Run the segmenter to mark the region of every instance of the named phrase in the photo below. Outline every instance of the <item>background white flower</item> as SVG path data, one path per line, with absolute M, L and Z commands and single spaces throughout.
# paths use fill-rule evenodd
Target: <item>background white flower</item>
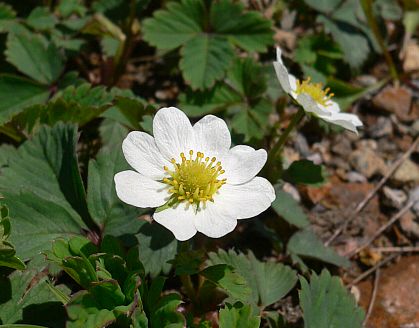
M 218 238 L 232 231 L 237 224 L 237 220 L 253 217 L 266 210 L 275 198 L 275 192 L 269 181 L 261 177 L 255 177 L 267 161 L 267 153 L 264 149 L 256 150 L 246 145 L 239 145 L 231 148 L 231 135 L 224 120 L 208 114 L 193 126 L 185 114 L 175 107 L 159 109 L 153 121 L 153 130 L 154 138 L 146 133 L 136 131 L 129 133 L 122 146 L 126 160 L 136 171 L 123 171 L 115 175 L 116 192 L 119 198 L 126 203 L 139 207 L 160 207 L 169 201 L 170 207 L 154 213 L 154 220 L 171 230 L 178 240 L 188 240 L 198 231 L 210 237 Z
M 320 118 L 326 121 L 340 126 L 353 132 L 357 133 L 357 127 L 364 125 L 356 115 L 347 113 L 341 113 L 339 105 L 330 99 L 334 95 L 329 93 L 329 89 L 323 90 L 321 83 L 311 83 L 310 78 L 301 82 L 291 74 L 289 74 L 282 60 L 281 51 L 279 47 L 277 47 L 277 60 L 274 64 L 275 70 L 282 89 L 288 94 L 298 103 L 302 106 L 305 111 L 311 113 Z

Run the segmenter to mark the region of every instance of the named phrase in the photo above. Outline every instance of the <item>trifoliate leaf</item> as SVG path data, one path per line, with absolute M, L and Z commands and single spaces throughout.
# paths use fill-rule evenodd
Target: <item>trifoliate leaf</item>
M 324 246 L 322 242 L 312 231 L 308 230 L 302 230 L 295 233 L 290 239 L 287 245 L 287 251 L 292 255 L 294 255 L 316 259 L 339 266 L 346 267 L 350 265 L 349 260 L 337 254 L 332 248 L 328 248 Z
M 43 84 L 50 84 L 57 80 L 64 68 L 62 56 L 60 52 L 53 43 L 46 41 L 46 39 L 39 35 L 27 32 L 29 33 L 9 33 L 7 41 L 6 57 L 7 61 L 14 65 L 19 71 L 27 75 L 33 79 Z
M 345 288 L 338 277 L 332 277 L 328 271 L 324 269 L 319 276 L 313 273 L 309 284 L 304 277 L 300 277 L 301 289 L 299 294 L 300 298 L 300 304 L 303 312 L 304 328 L 328 328 L 332 327 L 347 328 L 361 328 L 364 316 L 363 310 L 357 306 L 354 298 Z
M 255 316 L 250 305 L 245 305 L 237 301 L 234 305 L 226 304 L 224 308 L 220 310 L 219 319 L 219 328 L 259 328 L 261 319 L 260 316 Z
M 258 12 L 253 11 L 245 12 L 242 3 L 235 3 L 230 0 L 207 2 L 203 0 L 183 0 L 179 3 L 170 1 L 165 9 L 156 11 L 153 17 L 144 21 L 144 39 L 161 50 L 171 50 L 182 46 L 181 53 L 182 58 L 180 65 L 185 80 L 190 83 L 192 89 L 203 89 L 213 86 L 215 82 L 222 79 L 226 70 L 232 63 L 234 56 L 232 44 L 234 44 L 248 51 L 264 51 L 268 45 L 272 43 L 272 36 L 271 23 Z
M 296 272 L 289 267 L 280 263 L 270 262 L 262 262 L 256 259 L 252 252 L 249 252 L 248 257 L 241 253 L 237 254 L 233 250 L 229 250 L 228 253 L 223 250 L 219 250 L 218 253 L 210 253 L 208 262 L 212 265 L 219 264 L 227 264 L 234 268 L 238 273 L 244 277 L 250 287 L 252 294 L 248 300 L 252 304 L 257 305 L 261 307 L 265 307 L 279 300 L 289 292 L 295 284 L 297 280 Z

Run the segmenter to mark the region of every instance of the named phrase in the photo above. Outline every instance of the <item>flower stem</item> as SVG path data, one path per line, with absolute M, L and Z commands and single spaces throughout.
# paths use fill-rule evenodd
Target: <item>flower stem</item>
M 282 149 L 286 142 L 290 133 L 298 124 L 304 116 L 305 112 L 303 108 L 299 107 L 298 111 L 293 117 L 291 121 L 286 129 L 281 135 L 277 142 L 271 150 L 270 152 L 270 156 L 274 159 L 276 158 L 278 154 Z
M 291 132 L 298 124 L 302 119 L 304 117 L 305 113 L 304 109 L 300 106 L 297 112 L 293 117 L 291 121 L 285 130 L 280 136 L 278 140 L 269 153 L 269 154 L 266 166 L 268 168 L 271 179 L 276 180 L 276 178 L 272 172 L 277 172 L 273 166 L 276 158 L 277 158 L 285 144 Z
M 369 25 L 382 51 L 390 71 L 390 73 L 394 81 L 398 81 L 399 79 L 396 67 L 392 58 L 386 46 L 383 38 L 381 34 L 374 16 L 372 4 L 373 4 L 373 0 L 361 0 L 362 7 L 367 19 Z

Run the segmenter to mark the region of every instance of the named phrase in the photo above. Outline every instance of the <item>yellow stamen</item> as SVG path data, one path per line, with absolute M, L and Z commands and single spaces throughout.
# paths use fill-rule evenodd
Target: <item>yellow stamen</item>
M 173 205 L 177 203 L 186 202 L 193 204 L 199 207 L 201 203 L 205 206 L 206 201 L 214 202 L 213 195 L 226 183 L 226 179 L 219 179 L 219 176 L 225 173 L 221 166 L 221 162 L 214 157 L 205 157 L 204 153 L 200 152 L 195 152 L 195 158 L 193 158 L 194 150 L 189 150 L 189 159 L 186 158 L 184 153 L 180 153 L 181 162 L 177 163 L 175 159 L 170 159 L 173 166 L 170 170 L 166 165 L 163 169 L 167 172 L 167 176 L 161 181 L 169 186 L 169 191 L 172 195 L 171 197 L 174 201 Z
M 318 103 L 326 107 L 330 105 L 330 100 L 334 95 L 333 93 L 329 93 L 330 89 L 329 88 L 323 89 L 322 83 L 311 83 L 311 78 L 309 77 L 305 80 L 301 81 L 297 80 L 296 82 L 297 86 L 295 91 L 297 95 L 304 93 L 309 95 Z

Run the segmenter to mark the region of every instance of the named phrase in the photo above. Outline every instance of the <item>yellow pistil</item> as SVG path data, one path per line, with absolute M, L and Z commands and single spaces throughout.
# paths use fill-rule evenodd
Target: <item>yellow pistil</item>
M 328 88 L 327 88 L 323 90 L 323 86 L 322 83 L 311 83 L 311 78 L 309 77 L 301 82 L 298 79 L 296 82 L 297 86 L 295 91 L 297 95 L 304 93 L 308 94 L 309 95 L 318 103 L 326 107 L 330 105 L 329 100 L 335 95 L 332 93 L 329 94 L 330 89 Z
M 205 157 L 202 152 L 197 152 L 194 159 L 194 151 L 190 150 L 188 159 L 183 152 L 180 155 L 182 161 L 178 164 L 174 158 L 171 159 L 173 170 L 164 165 L 164 169 L 169 176 L 162 181 L 170 186 L 169 193 L 171 193 L 172 205 L 182 202 L 186 202 L 199 206 L 202 201 L 203 205 L 207 201 L 213 201 L 214 194 L 226 183 L 226 179 L 218 179 L 224 172 L 220 163 L 214 156 L 213 158 Z

